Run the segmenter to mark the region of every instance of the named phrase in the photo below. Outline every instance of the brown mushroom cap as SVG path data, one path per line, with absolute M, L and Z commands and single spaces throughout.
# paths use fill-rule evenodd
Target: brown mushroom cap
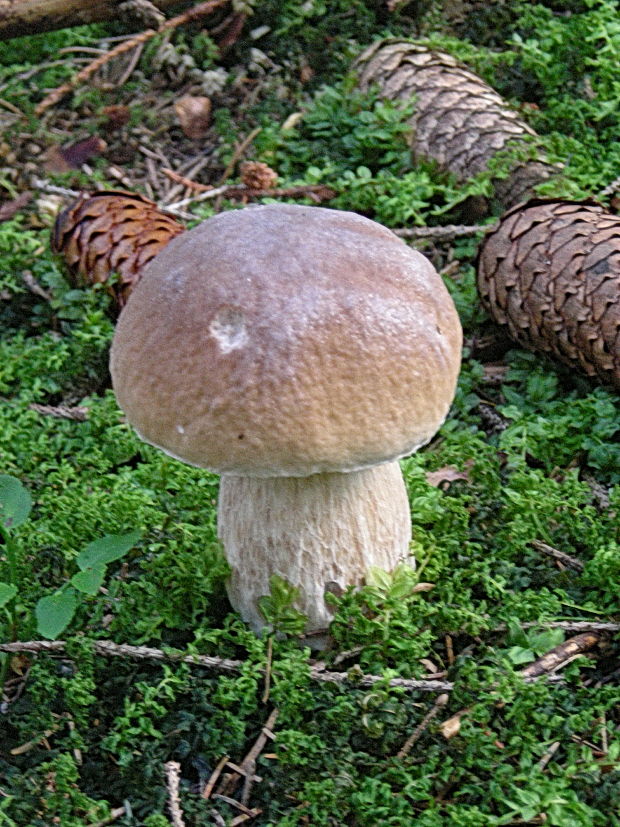
M 461 329 L 454 305 L 442 281 L 428 260 L 379 224 L 354 213 L 294 205 L 266 205 L 221 213 L 172 241 L 148 266 L 118 322 L 111 355 L 112 380 L 119 404 L 141 436 L 179 459 L 221 473 L 249 476 L 306 476 L 319 472 L 350 471 L 407 455 L 429 440 L 445 418 L 454 393 L 460 363 Z

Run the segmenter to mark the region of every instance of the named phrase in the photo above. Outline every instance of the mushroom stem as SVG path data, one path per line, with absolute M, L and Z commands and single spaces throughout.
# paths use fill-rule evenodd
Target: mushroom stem
M 348 473 L 323 473 L 305 477 L 260 478 L 224 475 L 221 480 L 218 517 L 218 532 L 232 571 L 227 587 L 230 603 L 258 633 L 266 624 L 258 609 L 258 598 L 270 593 L 269 578 L 276 573 L 301 591 L 295 606 L 308 617 L 307 632 L 326 629 L 331 619 L 331 611 L 324 598 L 325 592 L 343 590 L 350 585 L 361 586 L 370 567 L 391 570 L 408 556 L 411 531 L 410 513 L 406 490 L 398 462 L 394 461 Z

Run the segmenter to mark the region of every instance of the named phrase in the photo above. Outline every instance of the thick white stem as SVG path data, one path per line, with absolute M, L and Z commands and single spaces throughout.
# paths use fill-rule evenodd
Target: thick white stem
M 307 631 L 325 630 L 331 619 L 331 612 L 324 599 L 325 592 L 361 585 L 370 567 L 392 570 L 400 562 L 408 558 L 411 535 L 410 511 L 404 483 L 398 462 L 392 462 L 351 473 L 326 473 L 303 477 L 254 478 L 226 475 L 221 478 L 218 519 L 218 532 L 232 571 L 227 589 L 231 604 L 257 632 L 266 625 L 257 606 L 258 597 L 269 594 L 269 578 L 276 573 L 301 590 L 296 607 L 308 617 Z

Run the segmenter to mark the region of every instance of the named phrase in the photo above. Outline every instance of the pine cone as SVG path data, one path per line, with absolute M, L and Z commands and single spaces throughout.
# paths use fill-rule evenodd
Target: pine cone
M 107 285 L 115 299 L 116 309 L 120 312 L 147 263 L 174 237 L 184 231 L 184 227 L 172 217 L 160 210 L 154 202 L 139 194 L 117 190 L 85 193 L 60 213 L 55 222 L 52 239 L 52 250 L 64 257 L 72 283 L 77 286 L 108 282 L 113 273 L 118 273 L 118 279 Z
M 242 183 L 251 190 L 261 190 L 273 188 L 277 182 L 278 176 L 276 172 L 265 163 L 252 161 L 242 163 L 240 168 Z
M 532 200 L 505 213 L 496 227 L 488 233 L 481 245 L 478 258 L 478 288 L 483 303 L 497 323 L 507 326 L 511 336 L 524 347 L 545 352 L 570 365 L 620 388 L 620 217 L 609 213 L 600 205 L 592 201 L 576 202 L 544 200 Z
M 360 88 L 365 91 L 377 84 L 382 98 L 407 101 L 415 98 L 415 111 L 409 122 L 412 128 L 412 149 L 414 158 L 433 159 L 444 169 L 454 174 L 460 180 L 474 176 L 487 168 L 491 159 L 504 149 L 521 144 L 526 151 L 536 134 L 507 104 L 498 94 L 479 77 L 460 65 L 453 57 L 407 41 L 388 39 L 374 44 L 359 56 L 354 66 Z M 517 161 L 509 177 L 496 183 L 496 196 L 504 208 L 518 203 L 532 194 L 534 186 L 560 171 L 560 167 L 543 160 Z

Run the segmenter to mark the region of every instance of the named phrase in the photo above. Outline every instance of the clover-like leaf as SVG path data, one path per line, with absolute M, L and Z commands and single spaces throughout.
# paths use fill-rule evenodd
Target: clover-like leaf
M 9 475 L 0 475 L 0 522 L 7 528 L 12 528 L 20 525 L 27 519 L 32 507 L 32 499 L 30 493 L 17 478 Z
M 10 602 L 17 593 L 17 588 L 13 585 L 2 582 L 0 582 L 0 609 Z
M 141 536 L 138 530 L 121 535 L 107 535 L 92 542 L 76 557 L 76 562 L 81 571 L 90 568 L 104 567 L 108 564 L 123 557 L 136 543 Z
M 76 589 L 89 595 L 96 595 L 104 581 L 106 569 L 104 565 L 92 565 L 74 574 L 71 579 L 71 583 Z
M 37 603 L 35 609 L 35 614 L 37 621 L 37 629 L 39 634 L 48 639 L 54 640 L 66 629 L 73 617 L 78 604 L 77 595 L 74 589 L 66 587 L 40 599 Z

